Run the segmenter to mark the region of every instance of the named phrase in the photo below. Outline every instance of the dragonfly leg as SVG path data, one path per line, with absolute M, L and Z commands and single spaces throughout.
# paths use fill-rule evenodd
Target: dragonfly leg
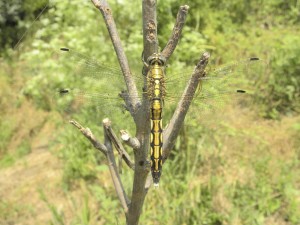
M 144 59 L 144 51 L 142 51 L 141 58 L 142 61 L 145 67 L 148 68 L 149 66 L 149 65 Z

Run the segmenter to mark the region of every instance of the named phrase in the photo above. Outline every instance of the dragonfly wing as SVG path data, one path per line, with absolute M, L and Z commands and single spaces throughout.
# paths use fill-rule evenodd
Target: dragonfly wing
M 83 113 L 90 112 L 90 114 L 96 114 L 102 118 L 115 116 L 113 118 L 124 115 L 127 110 L 125 103 L 126 97 L 129 97 L 126 91 L 126 86 L 123 79 L 121 71 L 119 68 L 101 63 L 73 50 L 62 48 L 61 53 L 63 54 L 61 60 L 67 65 L 63 69 L 63 77 L 56 87 L 56 92 L 54 96 L 53 101 L 59 111 L 64 112 L 73 116 L 79 115 Z M 140 96 L 130 96 L 133 98 L 137 98 L 139 101 Z
M 113 121 L 118 123 L 121 121 L 118 128 L 122 129 L 130 127 L 123 121 L 128 121 L 131 117 L 126 106 L 123 97 L 118 94 L 101 93 L 82 91 L 82 89 L 64 89 L 56 92 L 53 98 L 54 105 L 58 111 L 64 115 L 64 117 L 81 120 L 85 117 L 96 121 L 100 121 L 105 118 L 109 118 Z M 121 95 L 124 96 L 124 93 Z
M 266 67 L 266 63 L 258 58 L 254 57 L 254 58 L 245 59 L 227 64 L 217 67 L 213 67 L 208 65 L 206 71 L 206 76 L 200 78 L 202 81 L 208 83 L 205 85 L 215 86 L 215 83 L 218 82 L 225 85 L 230 84 L 235 84 L 243 79 L 244 79 L 243 75 L 253 75 L 253 73 L 259 74 L 260 71 Z M 185 85 L 190 78 L 194 70 L 189 70 L 181 73 L 173 74 L 167 73 L 166 81 L 166 85 L 171 87 L 175 85 L 181 84 Z
M 122 72 L 118 66 L 108 65 L 95 59 L 91 58 L 72 49 L 65 48 L 61 48 L 60 56 L 62 61 L 69 62 L 69 66 L 75 73 L 74 75 L 81 79 L 85 79 L 89 80 L 93 82 L 105 82 L 103 81 L 109 82 L 110 85 L 118 89 L 125 88 L 125 85 L 123 77 Z M 138 76 L 133 74 L 132 76 L 138 84 L 143 83 L 143 76 Z
M 192 101 L 187 118 L 187 120 L 193 120 L 193 118 L 209 118 L 208 115 L 222 112 L 229 104 L 240 104 L 243 100 L 248 99 L 247 94 L 248 83 L 244 77 L 258 72 L 256 68 L 262 67 L 263 63 L 257 58 L 252 58 L 230 64 L 206 71 L 206 76 L 199 78 L 199 84 L 196 94 L 189 96 L 185 96 L 185 101 Z M 190 76 L 186 76 L 186 74 L 182 74 L 177 77 L 177 75 L 171 75 L 166 82 L 167 90 L 165 101 L 165 105 L 172 105 L 170 108 L 174 111 L 178 101 L 182 98 L 182 94 L 186 84 Z M 206 119 L 203 121 L 210 121 Z

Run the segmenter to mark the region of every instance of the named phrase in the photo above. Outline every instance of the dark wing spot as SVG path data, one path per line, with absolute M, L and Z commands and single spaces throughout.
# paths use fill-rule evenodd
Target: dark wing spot
M 59 49 L 62 51 L 69 51 L 69 49 L 64 47 Z
M 63 89 L 59 90 L 60 95 L 61 94 L 65 94 L 69 93 L 69 90 L 67 89 Z

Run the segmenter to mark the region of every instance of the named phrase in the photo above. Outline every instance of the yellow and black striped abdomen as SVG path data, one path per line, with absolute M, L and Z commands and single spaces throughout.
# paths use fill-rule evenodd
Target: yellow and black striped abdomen
M 150 155 L 151 161 L 151 169 L 153 180 L 155 185 L 158 185 L 161 174 L 162 166 L 162 146 L 163 142 L 162 133 L 162 109 L 160 100 L 153 100 L 151 110 L 151 134 L 150 143 L 151 157 Z M 160 108 L 155 108 L 158 107 Z
M 148 91 L 150 102 L 151 111 L 150 109 L 151 117 L 150 115 L 151 123 L 151 131 L 150 146 L 151 156 L 150 154 L 151 162 L 151 171 L 155 187 L 158 186 L 162 170 L 162 148 L 163 142 L 162 131 L 162 119 L 163 99 L 165 95 L 164 74 L 164 69 L 160 65 L 156 64 L 150 68 L 148 76 Z

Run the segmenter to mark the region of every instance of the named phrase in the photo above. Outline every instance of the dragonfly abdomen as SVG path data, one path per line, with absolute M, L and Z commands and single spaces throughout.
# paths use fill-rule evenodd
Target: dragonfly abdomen
M 162 131 L 162 105 L 160 100 L 153 100 L 151 104 L 151 132 L 150 145 L 151 157 L 150 155 L 151 161 L 151 170 L 154 183 L 155 186 L 158 186 L 160 177 L 161 176 L 162 166 L 162 146 L 163 142 Z
M 150 143 L 150 148 L 151 170 L 152 176 L 153 178 L 154 186 L 159 186 L 159 182 L 162 170 L 162 147 L 163 143 L 162 130 L 163 132 L 162 125 L 162 119 L 163 101 L 165 94 L 165 89 L 164 66 L 164 62 L 159 56 L 155 54 L 153 58 L 151 59 L 150 64 L 150 69 L 148 73 L 148 94 L 150 102 L 150 114 L 151 112 L 150 119 L 151 124 Z

